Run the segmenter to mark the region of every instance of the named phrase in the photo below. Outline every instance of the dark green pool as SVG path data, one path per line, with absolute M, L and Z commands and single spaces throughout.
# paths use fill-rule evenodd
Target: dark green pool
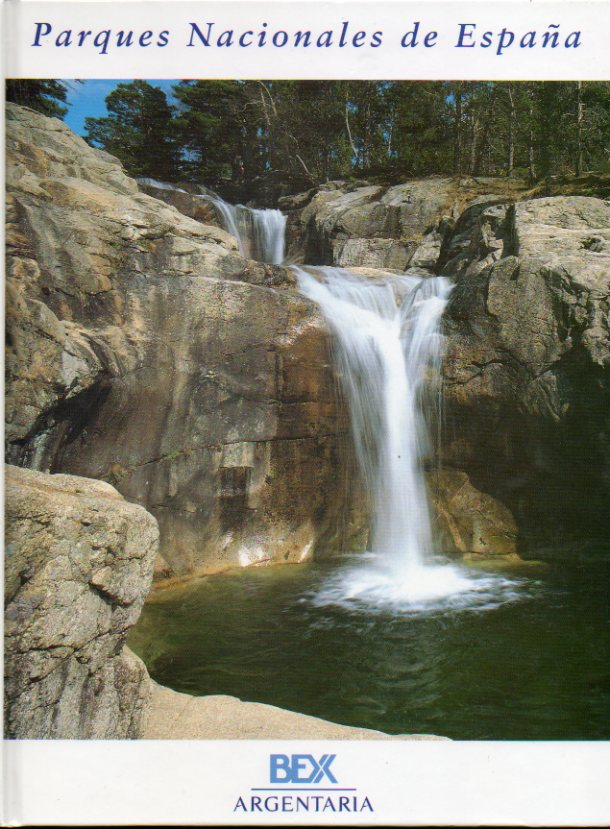
M 609 738 L 610 655 L 609 616 L 607 606 L 609 565 L 589 562 L 576 566 L 514 572 L 499 578 L 474 574 L 478 592 L 475 600 L 433 604 L 424 609 L 340 596 L 335 587 L 347 581 L 353 561 L 250 569 L 207 578 L 155 594 L 130 638 L 129 644 L 144 659 L 154 680 L 180 691 L 195 694 L 231 694 L 246 700 L 263 702 L 343 723 L 397 733 L 435 733 L 457 739 L 597 740 Z

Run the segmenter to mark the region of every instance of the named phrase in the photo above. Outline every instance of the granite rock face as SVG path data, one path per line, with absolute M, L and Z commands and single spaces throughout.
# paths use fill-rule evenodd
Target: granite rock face
M 610 445 L 607 414 L 610 409 L 610 358 L 609 335 L 610 277 L 610 205 L 600 199 L 574 196 L 533 199 L 510 205 L 481 200 L 465 211 L 443 246 L 440 268 L 457 281 L 445 315 L 447 347 L 444 369 L 446 434 L 442 450 L 443 463 L 467 472 L 473 484 L 509 507 L 518 522 L 520 551 L 607 543 L 610 470 Z
M 160 686 L 151 680 L 142 661 L 124 645 L 129 629 L 137 620 L 151 583 L 159 533 L 155 519 L 140 506 L 128 503 L 108 483 L 64 474 L 52 475 L 6 465 L 5 692 L 5 739 L 296 739 L 392 739 L 381 732 L 344 726 L 282 709 L 221 696 L 193 697 Z M 423 736 L 402 735 L 407 739 L 436 739 Z
M 504 181 L 428 179 L 391 187 L 334 182 L 281 202 L 288 213 L 292 257 L 362 270 L 368 268 L 450 277 L 456 284 L 445 316 L 444 427 L 439 460 L 443 474 L 430 476 L 433 513 L 442 544 L 449 550 L 477 552 L 552 551 L 564 546 L 602 545 L 608 534 L 607 508 L 610 478 L 610 444 L 607 415 L 610 408 L 608 313 L 610 305 L 610 205 L 601 199 L 579 196 L 558 196 L 509 201 Z M 451 532 L 447 519 L 459 508 L 456 499 L 465 499 L 464 512 Z M 480 534 L 481 524 L 474 512 L 497 524 Z
M 337 390 L 328 328 L 313 304 L 299 295 L 291 269 L 245 260 L 206 201 L 189 192 L 133 182 L 113 157 L 90 147 L 57 120 L 11 105 L 7 109 L 7 279 L 6 418 L 7 467 L 6 644 L 6 737 L 25 738 L 218 737 L 342 736 L 317 723 L 225 699 L 193 702 L 151 684 L 143 664 L 123 646 L 154 577 L 182 576 L 265 562 L 302 561 L 339 550 L 366 549 L 368 518 L 349 435 L 349 419 Z M 436 537 L 442 552 L 473 556 L 555 553 L 560 547 L 598 546 L 608 537 L 610 369 L 610 204 L 596 198 L 559 196 L 509 203 L 503 193 L 464 198 L 457 181 L 434 178 L 389 187 L 333 182 L 281 202 L 289 217 L 290 258 L 352 268 L 372 280 L 398 272 L 448 276 L 456 283 L 444 319 L 443 436 L 427 475 Z
M 71 473 L 109 481 L 128 499 L 144 505 L 159 520 L 161 539 L 159 573 L 179 575 L 266 560 L 302 560 L 331 545 L 350 546 L 350 536 L 363 533 L 361 510 L 351 496 L 358 487 L 349 448 L 347 417 L 338 399 L 328 351 L 329 336 L 317 311 L 294 290 L 295 277 L 288 269 L 242 259 L 235 239 L 217 226 L 203 223 L 142 192 L 111 156 L 90 147 L 59 121 L 10 105 L 7 114 L 8 208 L 7 455 L 9 462 L 46 471 Z
M 450 179 L 432 177 L 390 187 L 378 185 L 351 185 L 344 182 L 332 182 L 308 193 L 280 200 L 280 206 L 288 212 L 288 257 L 297 261 L 346 267 L 366 267 L 404 271 L 409 267 L 432 268 L 439 256 L 443 228 L 455 202 L 455 183 Z
M 138 617 L 151 583 L 159 533 L 155 519 L 140 506 L 128 503 L 107 483 L 66 475 L 52 475 L 6 466 L 5 647 L 5 737 L 12 738 L 104 739 L 137 737 L 150 700 L 150 685 L 144 664 L 124 646 L 127 633 Z

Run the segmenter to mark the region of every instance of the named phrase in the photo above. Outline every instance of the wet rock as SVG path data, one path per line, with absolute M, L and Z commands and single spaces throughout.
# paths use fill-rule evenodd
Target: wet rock
M 106 480 L 155 514 L 161 526 L 162 562 L 157 572 L 183 574 L 251 563 L 304 560 L 315 552 L 362 546 L 366 533 L 366 508 L 355 468 L 346 413 L 337 393 L 327 326 L 312 305 L 297 294 L 292 270 L 242 259 L 235 240 L 202 212 L 193 218 L 193 193 L 187 193 L 179 209 L 142 192 L 111 156 L 88 146 L 59 121 L 10 105 L 7 118 L 7 457 L 12 463 L 44 470 L 73 472 Z M 443 466 L 466 473 L 473 487 L 505 505 L 518 523 L 520 549 L 559 545 L 580 538 L 595 544 L 607 536 L 608 462 L 608 335 L 610 223 L 608 203 L 596 198 L 559 196 L 509 203 L 498 181 L 432 178 L 389 187 L 363 182 L 334 182 L 281 201 L 289 216 L 292 257 L 362 269 L 371 279 L 384 272 L 445 273 L 457 282 L 446 313 L 445 422 L 441 452 Z
M 222 228 L 223 224 L 209 199 L 205 198 L 203 193 L 189 192 L 191 189 L 200 189 L 193 185 L 183 187 L 179 185 L 172 185 L 150 179 L 137 179 L 138 186 L 141 191 L 176 208 L 180 213 L 206 225 L 214 225 Z
M 515 520 L 506 506 L 486 493 L 479 492 L 472 484 L 467 474 L 457 470 L 437 470 L 426 474 L 432 514 L 432 523 L 436 549 L 443 553 L 485 557 L 516 554 L 518 550 L 518 530 Z

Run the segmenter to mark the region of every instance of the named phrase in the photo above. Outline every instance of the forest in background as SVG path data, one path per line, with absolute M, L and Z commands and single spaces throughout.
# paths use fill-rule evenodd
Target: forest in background
M 518 177 L 532 184 L 556 176 L 579 176 L 588 171 L 608 172 L 610 140 L 610 82 L 264 81 L 176 81 L 171 100 L 162 89 L 144 80 L 119 84 L 106 98 L 107 117 L 86 119 L 86 141 L 119 157 L 129 175 L 151 177 L 171 182 L 203 182 L 231 201 L 255 200 L 260 204 L 273 204 L 279 196 L 300 191 L 333 179 L 361 179 L 392 183 L 434 174 Z M 64 81 L 7 81 L 7 98 L 61 118 L 65 114 L 66 90 Z

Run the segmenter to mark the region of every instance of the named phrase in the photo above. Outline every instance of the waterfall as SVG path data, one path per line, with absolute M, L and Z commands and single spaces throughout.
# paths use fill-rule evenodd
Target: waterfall
M 371 551 L 383 557 L 396 568 L 407 572 L 430 562 L 433 553 L 427 500 L 421 464 L 430 449 L 424 410 L 430 381 L 438 377 L 441 355 L 440 319 L 452 286 L 446 278 L 423 278 L 404 275 L 373 281 L 341 269 L 325 267 L 309 270 L 297 269 L 301 291 L 319 305 L 335 336 L 335 350 L 340 379 L 349 409 L 357 457 L 372 506 Z
M 330 577 L 310 599 L 315 606 L 340 605 L 375 612 L 389 608 L 402 613 L 435 612 L 469 607 L 480 609 L 517 598 L 516 583 L 499 577 L 473 573 L 462 565 L 448 563 L 434 551 L 422 464 L 431 451 L 428 432 L 431 409 L 439 406 L 441 391 L 439 385 L 442 342 L 439 323 L 453 286 L 448 279 L 403 274 L 371 279 L 335 267 L 295 267 L 301 292 L 318 304 L 334 335 L 334 358 L 349 410 L 356 454 L 372 509 L 372 527 L 368 554 L 358 554 L 355 560 Z
M 281 264 L 285 257 L 285 238 L 286 216 L 276 209 L 259 209 L 249 208 L 241 204 L 231 205 L 217 196 L 204 195 L 200 198 L 205 198 L 211 202 L 218 212 L 226 230 L 238 240 L 241 255 L 246 258 L 273 264 Z

